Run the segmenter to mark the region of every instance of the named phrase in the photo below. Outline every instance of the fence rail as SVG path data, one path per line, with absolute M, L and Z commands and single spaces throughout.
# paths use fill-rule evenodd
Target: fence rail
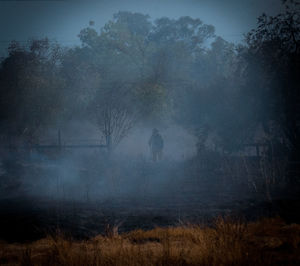
M 39 150 L 50 149 L 55 149 L 59 150 L 66 149 L 82 149 L 107 148 L 107 145 L 101 144 L 94 144 L 98 141 L 94 139 L 69 139 L 71 138 L 62 139 L 62 135 L 60 130 L 58 130 L 57 133 L 57 139 L 43 139 L 39 142 L 44 144 L 29 144 L 31 143 L 21 145 L 15 144 L 11 144 L 0 146 L 0 149 L 21 150 L 30 150 L 35 149 Z

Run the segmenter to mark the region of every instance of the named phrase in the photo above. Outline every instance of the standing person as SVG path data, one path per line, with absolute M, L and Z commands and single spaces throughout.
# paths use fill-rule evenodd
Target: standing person
M 159 132 L 155 127 L 152 132 L 152 134 L 150 138 L 148 143 L 149 145 L 152 157 L 152 160 L 155 162 L 159 160 L 161 160 L 162 156 L 162 151 L 164 146 L 164 142 L 162 137 L 159 133 Z

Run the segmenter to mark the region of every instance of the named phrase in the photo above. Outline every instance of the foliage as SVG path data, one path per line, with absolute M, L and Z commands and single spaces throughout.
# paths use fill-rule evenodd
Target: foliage
M 285 12 L 281 13 L 276 16 L 268 16 L 264 14 L 258 18 L 258 27 L 247 35 L 247 43 L 249 48 L 246 52 L 247 60 L 248 64 L 246 73 L 250 76 L 244 78 L 253 89 L 253 74 L 256 67 L 260 67 L 256 78 L 259 82 L 254 89 L 257 101 L 260 101 L 260 108 L 265 110 L 265 116 L 262 116 L 262 123 L 265 131 L 269 138 L 275 135 L 271 128 L 277 127 L 281 133 L 281 138 L 284 138 L 288 143 L 295 157 L 300 146 L 299 131 L 300 120 L 299 111 L 300 105 L 299 88 L 298 90 L 300 73 L 299 72 L 300 52 L 299 48 L 300 36 L 300 9 L 297 3 L 292 1 L 291 3 L 287 3 Z
M 129 132 L 136 122 L 153 125 L 161 124 L 171 120 L 188 129 L 198 138 L 198 146 L 231 153 L 243 149 L 244 144 L 255 141 L 258 135 L 261 141 L 267 141 L 289 147 L 295 155 L 300 146 L 299 133 L 299 95 L 298 91 L 299 77 L 299 5 L 293 1 L 285 1 L 286 11 L 275 16 L 268 16 L 264 14 L 258 18 L 258 27 L 246 35 L 246 45 L 234 45 L 215 35 L 213 26 L 204 24 L 201 20 L 188 17 L 173 19 L 164 17 L 152 21 L 149 16 L 138 13 L 122 12 L 115 14 L 100 31 L 96 30 L 93 22 L 79 33 L 82 46 L 62 49 L 56 45 L 51 45 L 47 39 L 31 41 L 30 49 L 26 49 L 13 41 L 9 49 L 9 56 L 2 61 L 0 72 L 1 94 L 1 135 L 37 141 L 40 130 L 44 129 L 51 124 L 59 127 L 70 120 L 88 120 L 97 125 L 102 135 L 108 143 L 114 142 L 113 146 L 117 145 Z
M 60 90 L 63 85 L 63 81 L 59 77 L 58 71 L 59 49 L 57 45 L 50 46 L 48 39 L 31 41 L 29 51 L 14 41 L 9 48 L 9 56 L 2 61 L 0 72 L 1 100 L 0 125 L 1 133 L 9 137 L 10 141 L 14 138 L 23 138 L 28 142 L 36 142 L 38 137 L 38 133 L 42 128 L 50 125 L 56 117 L 58 109 L 61 108 L 61 99 Z
M 111 106 L 117 102 L 119 106 L 128 106 L 122 112 L 132 104 L 131 110 L 136 112 L 125 112 L 132 115 L 131 121 L 138 117 L 140 121 L 156 123 L 163 120 L 173 112 L 173 103 L 175 99 L 175 91 L 179 85 L 191 82 L 191 63 L 203 47 L 205 41 L 214 36 L 214 27 L 204 24 L 198 19 L 184 17 L 174 20 L 163 18 L 151 23 L 148 16 L 136 13 L 124 12 L 118 12 L 103 28 L 99 33 L 94 29 L 90 27 L 82 30 L 79 36 L 83 44 L 82 48 L 72 52 L 79 54 L 84 53 L 88 67 L 98 73 L 99 78 L 94 106 L 102 106 L 100 113 L 97 118 L 98 124 L 103 132 L 103 127 L 106 123 L 103 114 L 103 106 Z M 112 104 L 103 104 L 103 100 L 113 102 Z M 117 84 L 118 90 L 118 96 L 113 87 Z M 126 97 L 120 96 L 125 93 Z M 108 137 L 106 132 L 103 136 Z M 115 95 L 109 97 L 106 95 Z M 92 75 L 88 76 L 93 79 Z

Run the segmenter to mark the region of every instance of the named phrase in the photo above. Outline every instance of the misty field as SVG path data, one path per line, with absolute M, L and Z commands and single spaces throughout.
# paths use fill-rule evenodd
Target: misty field
M 294 0 L 283 0 L 278 14 L 260 14 L 255 28 L 236 32 L 245 39 L 239 43 L 231 43 L 211 24 L 199 17 L 187 14 L 184 7 L 175 17 L 167 12 L 151 16 L 134 9 L 125 10 L 117 8 L 109 19 L 102 9 L 98 14 L 104 21 L 100 26 L 92 15 L 87 25 L 77 31 L 77 44 L 60 43 L 44 32 L 43 36 L 8 40 L 14 33 L 7 35 L 5 54 L 0 59 L 0 265 L 208 265 L 300 265 L 300 92 L 300 3 Z M 32 19 L 31 26 L 46 24 Z M 80 13 L 86 13 L 83 8 L 75 17 L 80 24 Z M 70 23 L 59 22 L 61 30 Z M 235 9 L 242 21 L 247 18 Z M 213 16 L 221 21 L 221 11 Z M 171 0 L 169 10 L 176 6 Z M 10 19 L 7 28 L 15 21 Z
M 269 178 L 268 167 L 256 158 L 233 158 L 219 157 L 214 154 L 205 154 L 205 158 L 199 157 L 177 162 L 167 160 L 157 163 L 137 159 L 127 160 L 120 159 L 101 164 L 96 160 L 83 161 L 81 154 L 78 160 L 72 155 L 72 162 L 63 159 L 30 163 L 13 162 L 23 174 L 18 189 L 7 187 L 0 201 L 0 265 L 7 265 L 297 265 L 300 261 L 299 253 L 300 231 L 297 196 L 289 189 L 289 195 L 282 196 L 283 180 L 278 173 L 275 180 Z M 79 173 L 76 178 L 69 179 L 70 173 Z M 75 166 L 82 170 L 74 172 Z M 64 169 L 73 170 L 65 173 Z
M 77 241 L 58 233 L 49 236 L 34 242 L 25 244 L 8 244 L 1 241 L 0 258 L 1 265 L 300 265 L 300 225 L 296 224 L 288 225 L 279 218 L 271 218 L 249 223 L 238 222 L 228 218 L 219 218 L 210 226 L 193 225 L 189 224 L 175 227 L 159 227 L 148 231 L 136 230 L 118 235 L 114 228 L 108 229 L 105 234 L 96 236 L 87 240 Z

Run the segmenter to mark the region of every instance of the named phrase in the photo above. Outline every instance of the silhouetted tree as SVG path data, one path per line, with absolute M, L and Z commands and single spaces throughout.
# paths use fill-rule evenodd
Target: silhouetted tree
M 275 135 L 271 128 L 277 127 L 281 132 L 281 136 L 285 138 L 291 151 L 292 158 L 299 160 L 300 140 L 299 132 L 300 120 L 300 95 L 299 91 L 300 77 L 300 47 L 300 13 L 299 4 L 293 1 L 284 1 L 286 4 L 286 11 L 275 16 L 268 16 L 264 14 L 258 18 L 258 27 L 250 32 L 247 36 L 246 40 L 249 47 L 246 54 L 248 64 L 246 72 L 249 76 L 245 79 L 252 85 L 252 90 L 260 90 L 256 94 L 262 110 L 264 110 L 261 121 L 266 134 L 271 138 Z M 258 73 L 255 79 L 251 81 L 253 77 L 253 73 Z
M 112 151 L 129 132 L 133 126 L 137 116 L 129 98 L 124 84 L 112 83 L 110 84 L 106 84 L 106 86 L 98 90 L 96 95 L 91 106 L 91 112 L 93 113 L 96 120 L 96 123 L 101 133 L 105 140 L 108 151 Z
M 62 85 L 62 80 L 60 80 L 58 63 L 59 57 L 59 47 L 55 45 L 51 45 L 47 39 L 31 41 L 29 49 L 24 48 L 16 42 L 12 42 L 9 48 L 9 55 L 1 62 L 0 77 L 0 93 L 1 97 L 0 112 L 0 134 L 7 137 L 11 144 L 18 139 L 23 143 L 32 144 L 38 141 L 40 131 L 45 127 L 50 125 L 57 112 L 60 107 L 62 97 L 60 93 Z

